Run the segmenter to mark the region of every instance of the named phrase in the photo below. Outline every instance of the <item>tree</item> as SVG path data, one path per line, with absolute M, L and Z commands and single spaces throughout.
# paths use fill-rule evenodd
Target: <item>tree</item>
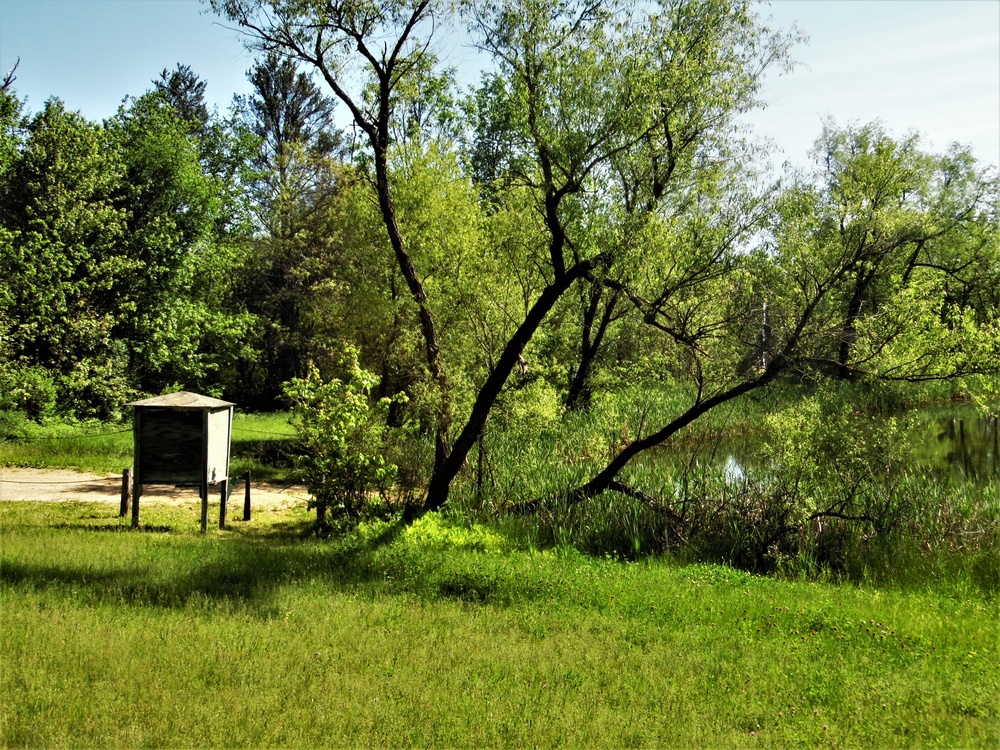
M 956 268 L 919 260 L 940 243 L 977 233 L 984 216 L 996 215 L 996 181 L 971 168 L 959 179 L 952 173 L 954 158 L 942 160 L 918 151 L 910 138 L 900 144 L 888 138 L 878 126 L 826 131 L 819 144 L 846 144 L 835 152 L 819 149 L 823 178 L 791 185 L 774 204 L 770 245 L 751 255 L 739 250 L 743 240 L 720 223 L 695 220 L 686 239 L 673 243 L 677 269 L 693 269 L 655 298 L 644 295 L 633 277 L 619 283 L 650 324 L 664 333 L 675 347 L 676 372 L 692 383 L 695 395 L 691 405 L 665 424 L 647 426 L 588 481 L 568 492 L 571 503 L 614 489 L 657 505 L 661 502 L 621 479 L 634 457 L 660 444 L 711 409 L 774 382 L 781 375 L 815 372 L 816 366 L 833 365 L 866 380 L 936 380 L 976 373 L 996 373 L 1000 340 L 995 318 L 976 323 L 974 310 L 949 303 L 943 291 Z M 724 215 L 725 205 L 738 205 L 724 195 L 705 217 Z M 813 518 L 838 512 L 830 508 L 817 510 Z
M 179 117 L 185 122 L 190 133 L 204 135 L 210 119 L 210 114 L 204 99 L 207 82 L 202 80 L 189 66 L 178 63 L 173 70 L 163 69 L 158 78 L 152 81 L 154 88 L 176 111 Z
M 293 155 L 288 150 L 298 145 L 314 155 L 331 156 L 338 150 L 340 138 L 334 127 L 334 102 L 323 94 L 309 77 L 298 69 L 294 61 L 272 50 L 246 74 L 256 93 L 241 102 L 249 128 L 261 139 L 262 147 L 256 163 L 263 171 L 277 175 L 277 184 L 283 184 L 283 177 Z
M 362 4 L 335 2 L 323 7 L 282 0 L 212 0 L 212 7 L 247 30 L 261 48 L 276 49 L 312 66 L 349 111 L 371 150 L 375 193 L 395 260 L 418 312 L 428 368 L 440 394 L 436 426 L 436 474 L 449 458 L 448 434 L 451 421 L 451 387 L 443 364 L 438 331 L 423 282 L 406 246 L 393 203 L 389 165 L 390 131 L 395 114 L 392 105 L 397 89 L 427 50 L 417 34 L 432 22 L 434 8 L 428 0 L 409 5 L 402 3 Z M 360 90 L 350 88 L 351 75 L 344 69 L 352 57 L 364 73 Z
M 254 256 L 240 274 L 241 295 L 250 311 L 264 320 L 261 345 L 262 382 L 253 399 L 268 406 L 280 396 L 283 381 L 304 375 L 312 339 L 305 314 L 314 285 L 330 277 L 330 268 L 337 254 L 330 236 L 336 236 L 336 223 L 340 218 L 340 183 L 343 172 L 336 160 L 341 138 L 333 127 L 334 102 L 323 94 L 306 74 L 298 71 L 295 61 L 271 51 L 247 73 L 255 93 L 239 101 L 240 116 L 245 127 L 256 136 L 258 148 L 251 161 L 250 196 L 255 218 Z
M 816 230 L 830 253 L 843 254 L 849 246 L 857 258 L 843 287 L 832 295 L 827 316 L 828 342 L 811 353 L 810 364 L 851 380 L 867 376 L 916 378 L 945 376 L 955 370 L 956 356 L 931 357 L 929 337 L 921 346 L 911 339 L 922 309 L 929 318 L 921 324 L 928 335 L 963 310 L 974 310 L 981 323 L 989 323 L 982 307 L 974 304 L 981 282 L 990 287 L 989 262 L 991 243 L 982 232 L 997 204 L 997 182 L 977 167 L 970 155 L 954 148 L 944 156 L 921 151 L 917 134 L 894 140 L 879 123 L 841 128 L 828 121 L 814 151 L 818 169 L 811 182 L 804 180 L 794 189 L 815 192 Z M 902 357 L 900 344 L 905 338 L 913 348 L 911 362 L 898 362 L 895 374 L 887 367 L 884 355 L 891 351 Z M 870 339 L 875 330 L 897 330 L 896 341 Z
M 63 409 L 78 416 L 115 416 L 129 396 L 139 391 L 156 391 L 182 380 L 190 387 L 213 389 L 209 375 L 219 373 L 220 349 L 228 355 L 241 348 L 232 343 L 246 331 L 246 316 L 220 316 L 217 293 L 204 295 L 200 280 L 227 238 L 220 234 L 223 190 L 221 181 L 203 170 L 199 140 L 159 94 L 149 93 L 122 106 L 116 116 L 99 127 L 52 100 L 22 128 L 15 109 L 5 127 L 2 224 L 4 240 L 0 264 L 5 275 L 23 282 L 4 287 L 0 305 L 6 314 L 5 357 L 20 367 L 41 369 L 54 380 Z M 216 305 L 201 306 L 206 296 Z
M 121 246 L 126 228 L 126 213 L 115 201 L 123 167 L 106 131 L 64 108 L 61 102 L 52 98 L 28 123 L 22 149 L 10 170 L 4 224 L 11 236 L 0 258 L 0 276 L 20 282 L 9 285 L 7 313 L 13 323 L 9 338 L 12 357 L 26 365 L 43 367 L 55 376 L 66 410 L 84 415 L 111 416 L 129 393 L 127 352 L 112 336 L 118 315 L 117 300 L 122 288 L 123 270 L 132 268 Z
M 385 419 L 392 399 L 382 398 L 372 403 L 371 395 L 378 382 L 378 377 L 360 367 L 356 348 L 345 346 L 340 365 L 346 370 L 346 378 L 324 381 L 315 366 L 310 365 L 306 378 L 294 378 L 286 384 L 285 393 L 292 401 L 296 420 L 306 451 L 300 462 L 306 484 L 312 496 L 310 507 L 316 507 L 318 525 L 326 525 L 328 511 L 357 518 L 369 501 L 368 492 L 377 490 L 384 495 L 396 476 L 397 467 L 386 460 L 384 454 Z M 394 398 L 398 400 L 405 397 L 398 393 Z
M 389 158 L 397 95 L 413 71 L 426 70 L 427 40 L 419 36 L 440 11 L 431 2 L 370 4 L 330 3 L 323 7 L 276 1 L 214 0 L 213 7 L 249 31 L 261 47 L 277 47 L 314 66 L 352 114 L 371 151 L 377 200 L 396 263 L 418 313 L 428 369 L 437 388 L 436 457 L 428 486 L 426 509 L 439 508 L 446 502 L 451 484 L 479 436 L 509 376 L 522 362 L 525 348 L 559 301 L 577 283 L 609 269 L 619 252 L 587 229 L 586 215 L 607 193 L 608 178 L 617 159 L 648 150 L 651 136 L 666 129 L 664 159 L 691 161 L 708 134 L 722 128 L 733 113 L 749 106 L 762 70 L 784 55 L 784 43 L 758 25 L 748 4 L 679 3 L 660 13 L 623 4 L 534 2 L 484 4 L 475 11 L 475 34 L 499 68 L 487 104 L 505 126 L 504 140 L 512 146 L 509 164 L 518 184 L 512 188 L 534 204 L 542 223 L 535 225 L 545 238 L 525 261 L 539 280 L 520 320 L 493 359 L 491 370 L 472 396 L 466 421 L 450 444 L 454 397 L 442 354 L 441 339 L 425 283 L 406 244 L 394 203 Z M 345 70 L 353 59 L 368 73 L 360 93 L 349 92 Z
M 666 309 L 685 315 L 680 322 L 692 326 L 703 309 L 690 291 L 699 284 L 718 287 L 727 271 L 732 241 L 716 246 L 714 237 L 697 231 L 698 220 L 725 240 L 725 227 L 713 228 L 695 200 L 720 163 L 728 163 L 724 136 L 733 117 L 752 106 L 762 71 L 783 59 L 789 41 L 762 28 L 749 5 L 738 3 L 675 3 L 639 8 L 624 5 L 529 2 L 516 5 L 484 4 L 477 12 L 484 45 L 497 61 L 498 72 L 480 97 L 492 107 L 490 138 L 504 143 L 502 168 L 506 182 L 524 185 L 536 203 L 548 251 L 545 266 L 555 279 L 565 278 L 570 269 L 590 264 L 577 281 L 628 294 L 651 322 Z M 649 296 L 636 293 L 634 280 L 652 274 Z M 688 226 L 696 247 L 675 246 L 687 238 L 675 228 Z M 602 479 L 601 492 L 612 485 Z M 681 338 L 692 331 L 676 330 Z M 586 345 L 593 347 L 592 331 Z

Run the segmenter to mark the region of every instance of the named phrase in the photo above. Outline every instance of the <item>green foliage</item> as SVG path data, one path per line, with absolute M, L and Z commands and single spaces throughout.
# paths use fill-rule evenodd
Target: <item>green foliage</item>
M 369 493 L 377 490 L 384 499 L 396 475 L 397 467 L 384 458 L 385 420 L 391 401 L 406 399 L 402 394 L 372 402 L 371 394 L 379 379 L 359 366 L 357 348 L 345 345 L 341 361 L 347 377 L 324 380 L 315 366 L 311 365 L 306 377 L 293 379 L 285 385 L 285 394 L 292 401 L 296 424 L 300 434 L 303 450 L 299 465 L 304 481 L 312 496 L 309 506 L 317 508 L 317 522 L 325 524 L 327 511 L 354 519 L 360 517 L 370 502 Z
M 69 417 L 115 419 L 129 397 L 175 386 L 228 397 L 246 408 L 273 408 L 286 382 L 308 438 L 305 464 L 319 509 L 357 517 L 373 492 L 443 508 L 454 485 L 464 505 L 479 510 L 558 505 L 541 523 L 561 545 L 584 528 L 591 548 L 636 556 L 689 542 L 742 565 L 773 564 L 813 527 L 855 524 L 861 537 L 895 534 L 914 513 L 888 477 L 900 476 L 905 425 L 888 422 L 875 429 L 849 412 L 951 394 L 941 380 L 984 400 L 996 391 L 1000 344 L 1000 207 L 996 179 L 963 149 L 929 154 L 914 134 L 895 138 L 880 124 L 823 127 L 813 174 L 793 175 L 780 190 L 756 165 L 761 152 L 737 136 L 736 119 L 755 105 L 766 70 L 786 64 L 795 35 L 771 30 L 752 1 L 715 0 L 648 3 L 523 0 L 466 4 L 214 0 L 213 8 L 244 28 L 262 55 L 249 75 L 255 91 L 222 120 L 203 106 L 204 83 L 186 65 L 162 73 L 153 92 L 127 99 L 115 117 L 98 126 L 53 100 L 31 117 L 11 91 L 0 98 L 0 276 L 19 282 L 0 285 L 0 366 L 9 382 L 0 406 L 40 420 L 57 411 Z M 726 432 L 728 408 L 766 422 L 774 476 L 735 487 L 717 473 L 661 469 L 660 458 L 678 442 Z M 426 45 L 436 22 L 464 14 L 474 43 L 490 59 L 480 87 L 463 103 L 446 60 Z M 783 379 L 822 382 L 832 377 L 861 385 L 844 410 L 819 397 L 766 416 L 739 401 Z M 335 129 L 330 94 L 339 98 L 356 122 L 349 147 Z M 349 364 L 339 362 L 338 340 L 360 348 Z
M 833 513 L 865 519 L 882 532 L 894 526 L 896 509 L 883 506 L 868 493 L 871 489 L 898 480 L 907 470 L 907 445 L 912 427 L 906 418 L 890 417 L 875 419 L 868 415 L 845 408 L 845 404 L 832 401 L 822 392 L 766 417 L 766 437 L 762 452 L 765 461 L 774 467 L 774 476 L 785 485 L 795 488 L 795 493 L 802 505 L 796 509 L 792 522 L 800 525 L 818 513 Z
M 0 411 L 21 411 L 30 419 L 39 420 L 54 413 L 56 407 L 57 389 L 48 371 L 40 366 L 19 367 L 15 365 L 9 365 L 0 370 Z
M 977 372 L 994 374 L 1000 341 L 992 303 L 981 304 L 992 295 L 996 265 L 998 182 L 970 154 L 954 149 L 942 155 L 922 151 L 917 134 L 894 139 L 879 122 L 839 127 L 829 120 L 815 146 L 816 173 L 791 187 L 780 203 L 777 229 L 778 265 L 790 277 L 802 278 L 806 270 L 823 269 L 830 277 L 828 292 L 809 329 L 810 345 L 805 367 L 831 372 L 839 377 L 918 381 L 950 378 Z M 788 312 L 780 290 L 772 305 L 775 322 Z
M 53 99 L 29 121 L 4 177 L 4 188 L 11 199 L 3 214 L 1 272 L 22 282 L 5 289 L 0 302 L 0 320 L 7 329 L 3 356 L 26 367 L 44 367 L 56 385 L 60 410 L 68 415 L 111 419 L 140 388 L 157 392 L 163 383 L 179 380 L 190 360 L 198 360 L 207 325 L 191 326 L 197 316 L 167 315 L 190 307 L 191 298 L 198 299 L 191 283 L 198 262 L 210 257 L 221 204 L 219 183 L 202 169 L 199 147 L 186 124 L 160 96 L 148 94 L 123 106 L 103 127 L 91 124 Z M 180 327 L 197 343 L 191 348 L 169 340 L 169 331 Z M 203 371 L 200 378 L 183 378 L 193 385 L 207 381 Z M 245 338 L 246 322 L 235 335 Z

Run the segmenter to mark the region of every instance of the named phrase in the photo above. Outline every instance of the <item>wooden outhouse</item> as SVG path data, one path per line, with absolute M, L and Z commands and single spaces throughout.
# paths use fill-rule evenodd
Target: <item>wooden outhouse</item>
M 192 392 L 183 391 L 132 402 L 134 446 L 132 500 L 132 527 L 138 527 L 140 498 L 144 484 L 171 484 L 179 486 L 198 486 L 201 498 L 201 527 L 203 531 L 207 528 L 209 485 L 221 485 L 220 528 L 225 526 L 226 506 L 228 489 L 231 436 L 234 404 Z

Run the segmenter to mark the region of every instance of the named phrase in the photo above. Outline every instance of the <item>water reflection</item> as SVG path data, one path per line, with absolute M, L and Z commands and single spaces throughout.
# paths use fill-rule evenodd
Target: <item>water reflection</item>
M 981 482 L 1000 479 L 1000 428 L 997 417 L 981 417 L 961 415 L 936 418 L 929 423 L 923 439 L 915 445 L 914 459 L 922 467 L 941 477 L 948 476 L 960 480 Z
M 982 417 L 971 407 L 958 406 L 929 411 L 914 427 L 911 438 L 913 468 L 943 480 L 966 481 L 979 484 L 1000 480 L 1000 421 L 996 416 Z M 744 480 L 748 470 L 759 466 L 760 459 L 757 445 L 751 436 L 738 440 L 724 441 L 711 447 L 707 454 L 703 450 L 683 451 L 683 458 L 672 451 L 666 451 L 660 456 L 668 461 L 689 460 L 695 456 L 722 469 L 726 482 L 735 483 Z
M 746 479 L 746 472 L 736 456 L 728 455 L 725 462 L 724 469 L 724 473 L 725 481 L 731 484 L 740 482 Z

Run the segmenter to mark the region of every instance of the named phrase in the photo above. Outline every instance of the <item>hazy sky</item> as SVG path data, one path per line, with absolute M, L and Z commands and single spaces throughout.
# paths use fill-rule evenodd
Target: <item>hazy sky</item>
M 800 65 L 791 75 L 768 78 L 762 95 L 770 106 L 748 119 L 755 131 L 774 140 L 776 162 L 806 163 L 808 149 L 820 132 L 823 116 L 832 115 L 838 123 L 881 119 L 897 136 L 914 129 L 925 135 L 924 146 L 939 151 L 955 140 L 971 146 L 979 160 L 1000 165 L 1000 0 L 774 0 L 760 5 L 762 14 L 771 15 L 775 26 L 788 29 L 796 22 L 811 40 L 793 51 Z M 48 97 L 56 96 L 91 119 L 100 120 L 113 114 L 124 97 L 143 93 L 160 71 L 183 62 L 207 81 L 207 100 L 224 112 L 235 93 L 249 92 L 245 74 L 253 59 L 241 46 L 239 33 L 227 28 L 197 0 L 0 0 L 0 64 L 4 71 L 20 56 L 15 88 L 29 99 L 28 110 L 37 111 Z M 474 65 L 474 55 L 456 42 L 449 65 Z

